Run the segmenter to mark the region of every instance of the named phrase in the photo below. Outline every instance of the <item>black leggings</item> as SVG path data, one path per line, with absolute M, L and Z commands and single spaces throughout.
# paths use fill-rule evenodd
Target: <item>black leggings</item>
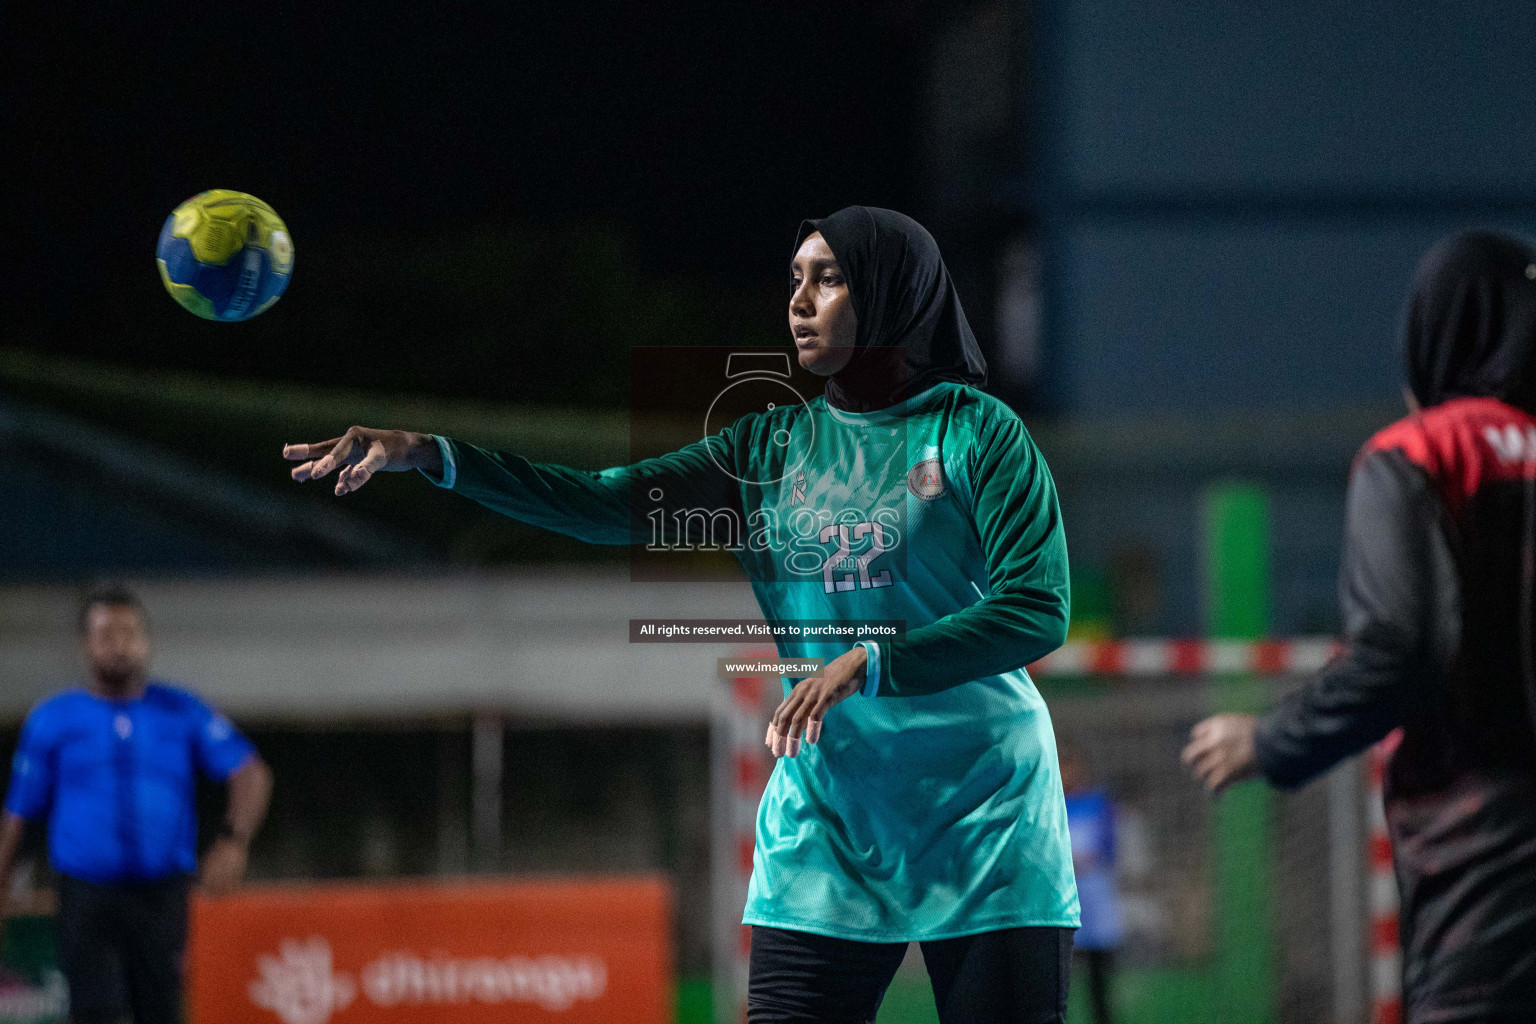
M 1065 1019 L 1070 971 L 1073 928 L 1024 927 L 920 943 L 931 982 L 941 1024 L 1059 1024 Z M 749 969 L 748 1024 L 873 1024 L 885 993 L 906 952 L 908 943 L 872 943 L 833 938 L 802 932 L 753 926 Z

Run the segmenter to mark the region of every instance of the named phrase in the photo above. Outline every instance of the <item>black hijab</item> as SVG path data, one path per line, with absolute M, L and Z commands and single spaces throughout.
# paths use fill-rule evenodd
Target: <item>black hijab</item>
M 1428 407 L 1456 397 L 1492 397 L 1536 414 L 1536 249 L 1512 236 L 1482 231 L 1455 234 L 1434 245 L 1422 259 L 1414 277 L 1404 335 L 1404 349 L 1409 386 L 1421 406 Z
M 855 350 L 848 364 L 828 379 L 825 395 L 829 404 L 846 411 L 863 412 L 889 407 L 943 380 L 982 386 L 986 379 L 986 366 L 934 239 L 919 223 L 902 214 L 881 208 L 850 206 L 822 219 L 802 221 L 795 245 L 796 253 L 806 237 L 819 230 L 847 278 L 858 323 Z

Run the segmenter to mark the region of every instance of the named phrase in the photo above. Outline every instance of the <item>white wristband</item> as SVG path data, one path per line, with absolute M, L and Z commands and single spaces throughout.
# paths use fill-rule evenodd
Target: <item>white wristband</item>
M 882 657 L 879 644 L 872 641 L 860 641 L 855 644 L 864 648 L 867 654 L 866 671 L 866 680 L 861 692 L 863 696 L 872 697 L 877 695 L 881 678 Z
M 453 489 L 456 483 L 457 469 L 456 459 L 452 447 L 444 436 L 430 435 L 438 446 L 442 462 L 442 474 L 440 479 L 435 479 L 429 474 L 423 473 L 434 485 L 447 489 Z

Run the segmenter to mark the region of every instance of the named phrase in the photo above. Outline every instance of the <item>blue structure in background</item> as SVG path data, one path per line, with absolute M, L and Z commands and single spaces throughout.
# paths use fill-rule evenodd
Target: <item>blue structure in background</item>
M 1536 3 L 1502 0 L 1473 5 L 1196 2 L 1152 5 L 1124 0 L 1040 0 L 1036 25 L 1034 112 L 1017 208 L 1038 226 L 1042 252 L 1045 365 L 1040 397 L 1055 413 L 1092 418 L 1161 411 L 1325 408 L 1395 399 L 1401 387 L 1396 332 L 1412 268 L 1433 240 L 1462 225 L 1489 224 L 1536 232 Z
M 995 195 L 1037 253 L 1038 352 L 1027 405 L 1057 425 L 1068 442 L 1045 448 L 1062 486 L 1075 570 L 1108 575 L 1123 551 L 1142 551 L 1159 566 L 1160 607 L 1131 631 L 1190 634 L 1200 631 L 1200 494 L 1217 479 L 1245 478 L 1266 484 L 1273 499 L 1273 627 L 1282 634 L 1335 628 L 1334 582 L 1349 458 L 1374 430 L 1403 414 L 1398 331 L 1412 271 L 1425 248 L 1455 228 L 1485 225 L 1536 234 L 1536 3 L 1508 0 L 1473 5 L 1190 2 L 1152 5 L 1131 0 L 1041 0 L 1011 8 L 1028 39 L 1017 162 Z M 1202 432 L 1224 436 L 1214 452 Z

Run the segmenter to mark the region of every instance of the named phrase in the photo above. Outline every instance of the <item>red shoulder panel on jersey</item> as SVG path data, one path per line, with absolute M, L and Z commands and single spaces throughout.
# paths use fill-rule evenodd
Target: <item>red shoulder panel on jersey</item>
M 1378 451 L 1399 450 L 1434 479 L 1447 510 L 1453 517 L 1459 517 L 1468 502 L 1485 483 L 1536 475 L 1536 417 L 1492 398 L 1464 398 L 1452 400 L 1405 418 L 1380 431 L 1363 447 L 1356 462 Z

